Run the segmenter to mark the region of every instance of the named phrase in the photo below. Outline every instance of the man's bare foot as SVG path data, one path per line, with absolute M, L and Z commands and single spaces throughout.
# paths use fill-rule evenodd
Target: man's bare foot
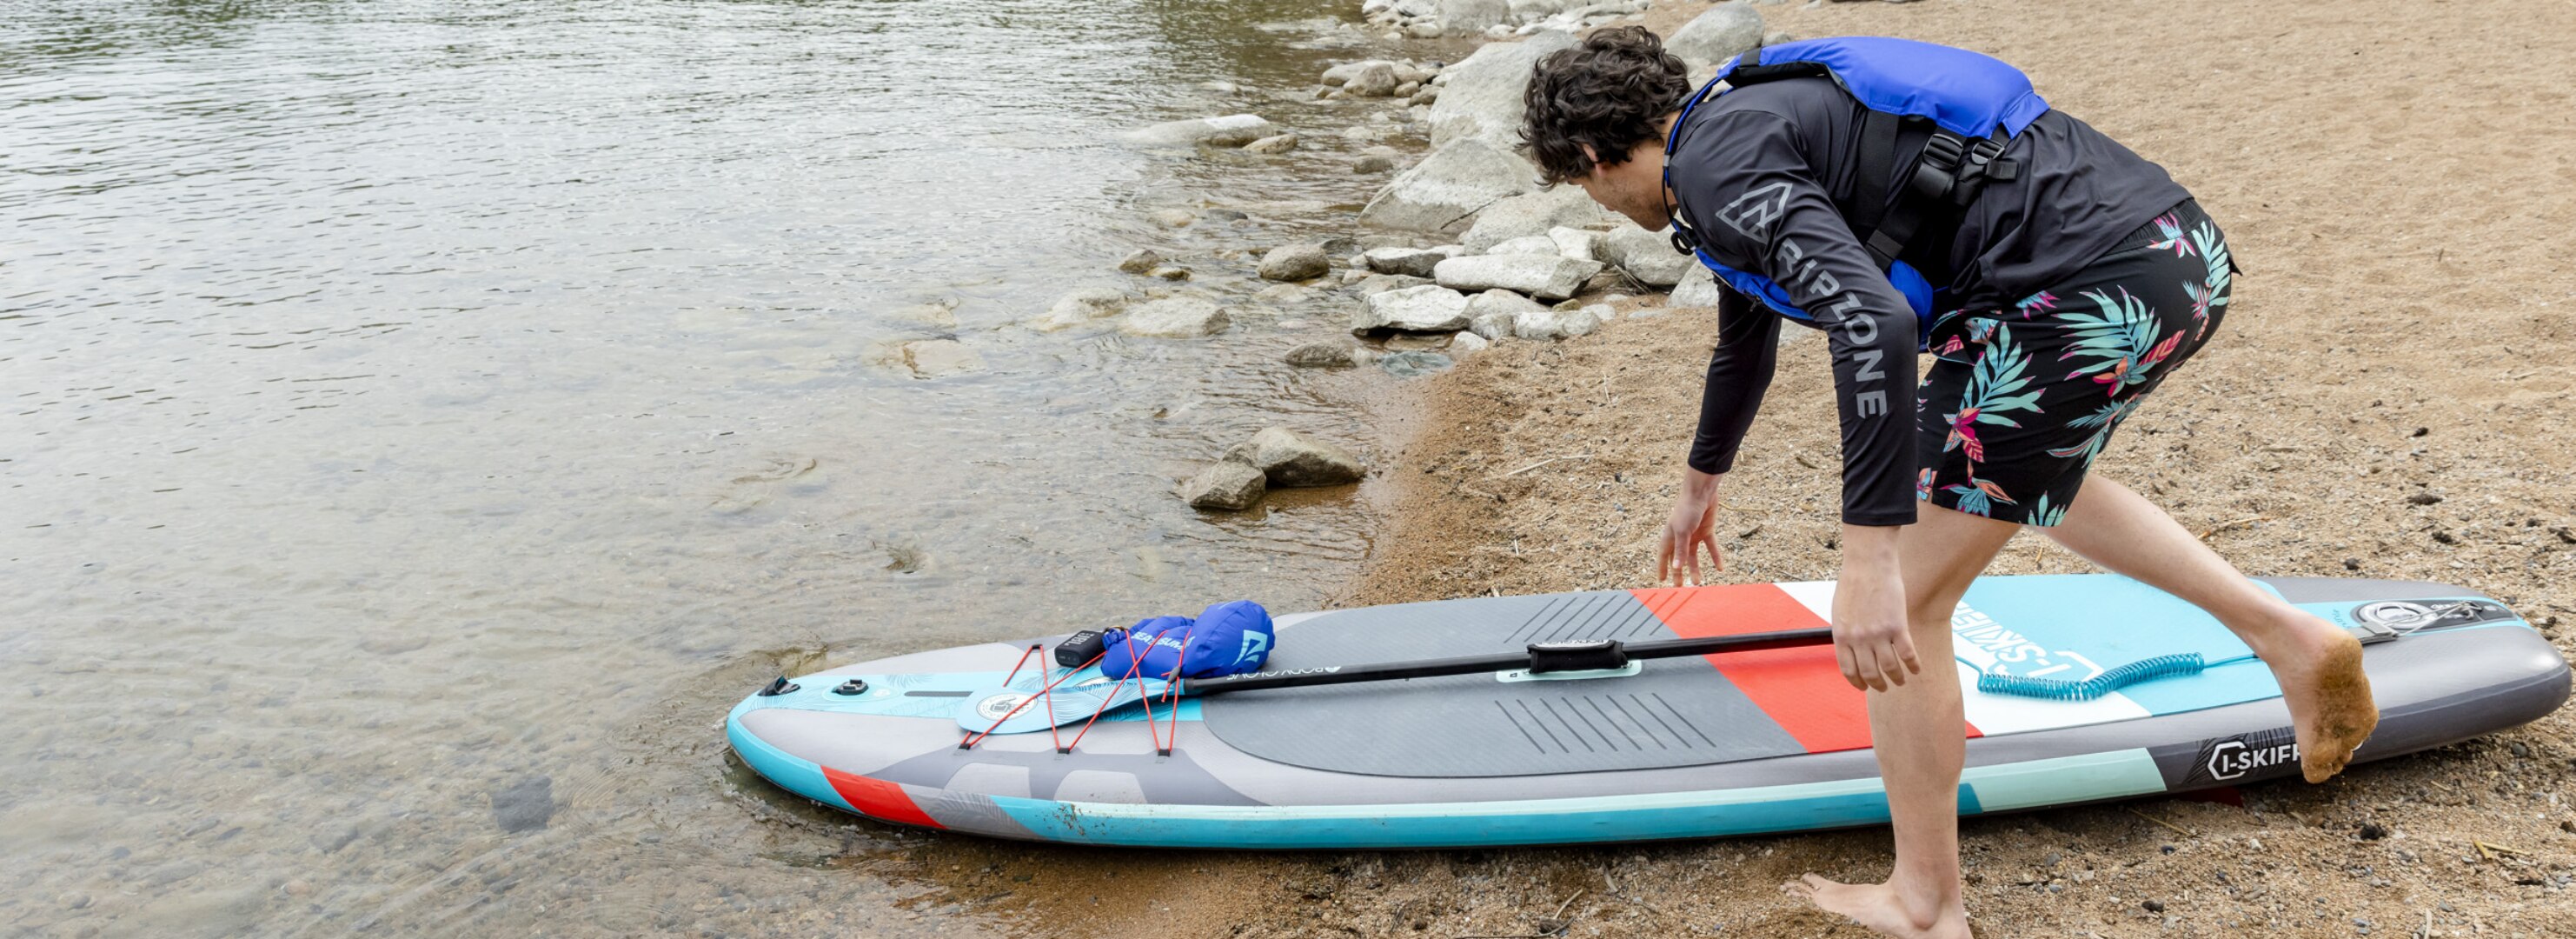
M 2379 715 L 2363 665 L 2363 649 L 2357 640 L 2323 620 L 2301 613 L 2278 659 L 2266 656 L 2290 710 L 2304 777 L 2311 783 L 2322 783 L 2344 769 L 2354 752 L 2374 731 Z
M 1937 902 L 1911 902 L 1891 884 L 1843 884 L 1809 873 L 1800 880 L 1782 884 L 1783 891 L 1810 901 L 1822 910 L 1849 918 L 1878 934 L 1909 939 L 1968 939 L 1972 936 L 1961 901 L 1954 896 L 1944 905 Z

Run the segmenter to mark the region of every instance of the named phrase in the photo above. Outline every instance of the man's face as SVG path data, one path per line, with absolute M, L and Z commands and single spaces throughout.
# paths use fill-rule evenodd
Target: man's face
M 1605 166 L 1596 162 L 1589 173 L 1572 181 L 1603 207 L 1627 217 L 1642 227 L 1655 230 L 1667 224 L 1661 192 L 1660 166 L 1648 168 L 1643 161 L 1634 158 L 1614 166 Z

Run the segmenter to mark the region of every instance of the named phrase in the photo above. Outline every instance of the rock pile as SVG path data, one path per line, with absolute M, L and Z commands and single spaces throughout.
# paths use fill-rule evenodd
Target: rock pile
M 1346 449 L 1279 427 L 1270 427 L 1224 451 L 1218 460 L 1179 485 L 1179 494 L 1194 507 L 1237 511 L 1253 506 L 1267 489 L 1345 485 L 1359 481 L 1367 474 L 1366 464 Z

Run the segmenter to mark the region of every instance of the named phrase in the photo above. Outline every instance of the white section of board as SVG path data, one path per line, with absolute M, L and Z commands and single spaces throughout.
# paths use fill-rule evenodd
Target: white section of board
M 1967 721 L 1986 736 L 2099 724 L 2153 716 L 2147 709 L 2117 692 L 2084 703 L 1982 693 L 1975 688 L 1979 670 L 1995 666 L 1998 660 L 1992 649 L 1953 637 L 1954 655 L 1967 661 L 1955 663 Z M 1778 588 L 1830 625 L 1836 584 L 1833 580 L 1779 583 Z M 1963 603 L 1953 617 L 1953 629 L 1984 628 L 1992 624 Z M 2056 677 L 2080 680 L 2090 675 L 2070 674 Z

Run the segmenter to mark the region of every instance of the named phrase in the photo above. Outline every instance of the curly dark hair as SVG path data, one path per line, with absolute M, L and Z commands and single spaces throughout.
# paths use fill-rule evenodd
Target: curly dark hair
M 1588 175 L 1595 162 L 1582 148 L 1588 143 L 1607 165 L 1624 162 L 1634 145 L 1657 137 L 1656 121 L 1677 109 L 1691 91 L 1686 63 L 1665 50 L 1661 37 L 1639 25 L 1595 31 L 1575 47 L 1552 52 L 1539 60 L 1524 93 L 1525 114 L 1522 137 L 1546 182 L 1558 183 Z

